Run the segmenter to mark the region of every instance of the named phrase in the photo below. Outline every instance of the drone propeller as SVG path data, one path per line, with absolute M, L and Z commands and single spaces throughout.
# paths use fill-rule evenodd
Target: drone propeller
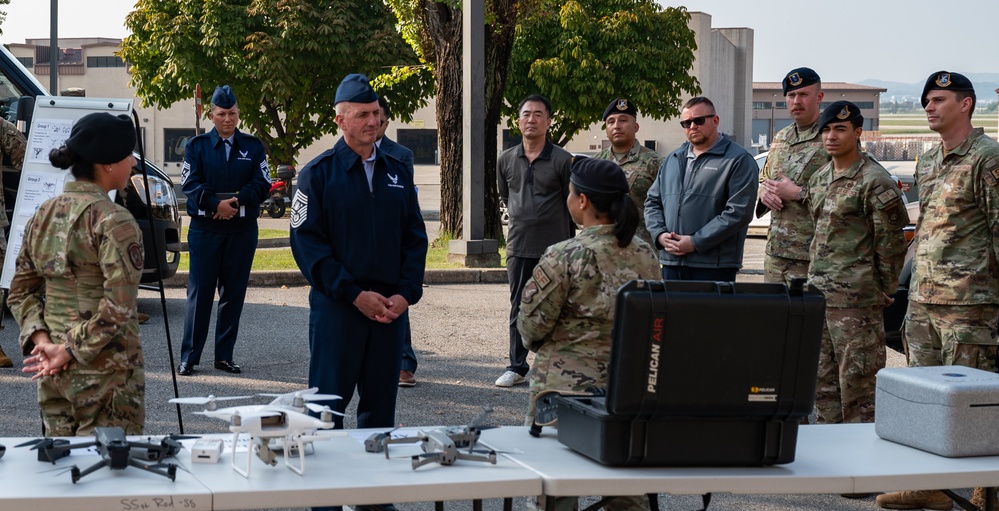
M 328 411 L 333 414 L 341 416 L 345 416 L 345 414 L 331 409 L 327 406 L 319 405 L 315 403 L 308 402 L 304 404 L 308 409 L 314 412 L 320 413 L 326 411 Z
M 13 447 L 18 448 L 23 447 L 31 445 L 35 445 L 42 442 L 47 440 L 51 441 L 51 439 L 43 438 L 37 438 L 22 443 L 15 446 Z
M 240 396 L 218 397 L 211 395 L 205 397 L 194 397 L 174 398 L 169 400 L 170 403 L 185 404 L 207 405 L 208 409 L 212 411 L 217 410 L 217 401 L 224 401 L 240 399 L 248 399 L 253 396 Z
M 74 468 L 78 468 L 74 464 L 73 466 L 63 467 L 58 467 L 40 471 L 36 472 L 40 474 L 46 473 L 56 472 L 52 477 L 57 477 L 68 472 L 71 472 Z

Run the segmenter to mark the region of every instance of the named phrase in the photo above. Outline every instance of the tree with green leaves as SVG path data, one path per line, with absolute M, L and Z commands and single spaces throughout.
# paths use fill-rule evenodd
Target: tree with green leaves
M 374 80 L 393 66 L 403 67 L 419 64 L 416 55 L 397 32 L 393 15 L 381 1 L 353 0 L 139 0 L 125 21 L 132 34 L 125 38 L 119 55 L 131 66 L 131 82 L 144 104 L 165 107 L 193 96 L 196 84 L 201 84 L 206 109 L 215 85 L 229 84 L 237 94 L 242 122 L 264 143 L 273 164 L 294 162 L 298 152 L 324 135 L 336 132 L 334 104 L 335 91 L 344 75 L 362 72 Z M 383 86 L 393 102 L 393 110 L 406 120 L 424 103 L 431 84 L 419 81 L 419 73 Z
M 7 13 L 5 12 L 7 11 L 0 11 L 0 35 L 4 34 L 3 33 L 2 28 L 2 24 L 5 22 Z M 0 5 L 9 5 L 10 1 L 11 0 L 0 0 Z
M 396 14 L 401 32 L 425 65 L 424 71 L 434 80 L 436 92 L 436 115 L 441 173 L 441 217 L 440 234 L 442 239 L 460 238 L 462 234 L 462 14 L 460 0 L 387 0 Z M 497 138 L 503 97 L 517 22 L 530 12 L 539 0 L 485 0 L 486 20 L 485 32 L 486 48 L 485 76 L 486 86 L 485 141 L 486 139 L 484 177 L 487 184 L 485 200 L 485 236 L 494 240 L 502 237 L 498 196 L 495 188 L 497 151 L 494 142 Z
M 556 112 L 549 135 L 553 143 L 563 146 L 582 130 L 599 121 L 608 102 L 616 97 L 628 97 L 638 105 L 643 116 L 658 119 L 668 119 L 679 115 L 681 99 L 685 94 L 695 95 L 701 93 L 697 79 L 690 75 L 696 47 L 694 33 L 687 25 L 690 18 L 684 7 L 663 7 L 653 0 L 549 0 L 531 17 L 522 21 L 518 27 L 506 91 L 506 114 L 514 120 L 516 105 L 528 94 L 539 93 L 550 99 Z

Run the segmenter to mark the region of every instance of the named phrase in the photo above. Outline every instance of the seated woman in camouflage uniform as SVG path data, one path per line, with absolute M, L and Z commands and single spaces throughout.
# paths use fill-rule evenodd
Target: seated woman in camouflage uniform
M 630 197 L 627 179 L 619 166 L 612 161 L 584 158 L 572 164 L 567 207 L 574 222 L 583 227 L 574 238 L 550 246 L 541 258 L 523 292 L 517 325 L 526 346 L 536 354 L 530 385 L 531 398 L 526 423 L 530 426 L 534 420 L 535 398 L 542 390 L 584 391 L 592 387 L 606 387 L 615 301 L 618 288 L 634 279 L 660 279 L 660 269 L 652 248 L 635 234 L 640 219 L 637 207 Z M 607 505 L 608 509 L 648 509 L 645 496 L 614 499 Z M 573 509 L 576 499 L 556 499 L 556 509 Z
M 49 154 L 53 166 L 71 169 L 76 180 L 65 184 L 63 193 L 42 203 L 27 225 L 10 290 L 9 304 L 20 327 L 20 345 L 26 357 L 24 371 L 38 381 L 38 398 L 46 435 L 54 436 L 90 435 L 96 427 L 120 426 L 128 434 L 141 434 L 144 423 L 144 369 L 136 313 L 138 287 L 143 261 L 140 230 L 129 212 L 109 199 L 108 191 L 123 189 L 136 162 L 131 153 L 136 141 L 133 125 L 128 117 L 94 112 L 77 120 L 65 144 Z

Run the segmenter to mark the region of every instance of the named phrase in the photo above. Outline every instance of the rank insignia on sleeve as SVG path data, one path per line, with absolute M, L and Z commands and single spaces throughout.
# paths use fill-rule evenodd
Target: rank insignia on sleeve
M 140 244 L 136 242 L 134 242 L 129 245 L 128 250 L 129 257 L 131 262 L 135 268 L 140 270 L 143 268 L 143 264 L 144 258 L 142 248 Z
M 543 267 L 539 264 L 535 269 L 533 273 L 533 278 L 538 285 L 540 289 L 544 289 L 545 287 L 551 283 L 551 280 L 545 271 Z
M 290 219 L 290 224 L 291 228 L 298 228 L 306 221 L 308 209 L 308 196 L 299 189 L 295 192 Z
M 531 303 L 533 298 L 539 291 L 536 281 L 530 281 L 525 287 L 521 299 L 522 303 Z

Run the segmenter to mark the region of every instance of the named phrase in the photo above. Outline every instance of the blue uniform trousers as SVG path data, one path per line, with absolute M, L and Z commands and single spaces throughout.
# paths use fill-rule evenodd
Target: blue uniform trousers
M 402 349 L 401 370 L 407 370 L 415 373 L 418 365 L 418 362 L 412 344 L 411 326 L 407 318 L 405 330 L 404 342 Z
M 318 387 L 318 393 L 340 395 L 343 399 L 328 403 L 333 410 L 344 412 L 351 400 L 356 386 L 359 398 L 356 428 L 390 427 L 394 425 L 402 345 L 408 320 L 408 311 L 391 323 L 384 324 L 368 319 L 353 304 L 331 299 L 314 290 L 310 294 L 310 329 L 309 338 L 311 354 L 309 376 L 309 387 Z M 333 415 L 337 430 L 343 428 L 343 417 Z
M 188 234 L 190 262 L 190 270 L 182 347 L 181 361 L 196 365 L 200 363 L 201 355 L 206 341 L 216 289 L 219 295 L 219 301 L 215 331 L 216 337 L 214 353 L 214 361 L 232 361 L 234 346 L 236 341 L 253 258 L 257 244 L 258 232 L 256 224 L 252 230 L 223 233 L 207 231 L 197 228 L 193 222 Z

